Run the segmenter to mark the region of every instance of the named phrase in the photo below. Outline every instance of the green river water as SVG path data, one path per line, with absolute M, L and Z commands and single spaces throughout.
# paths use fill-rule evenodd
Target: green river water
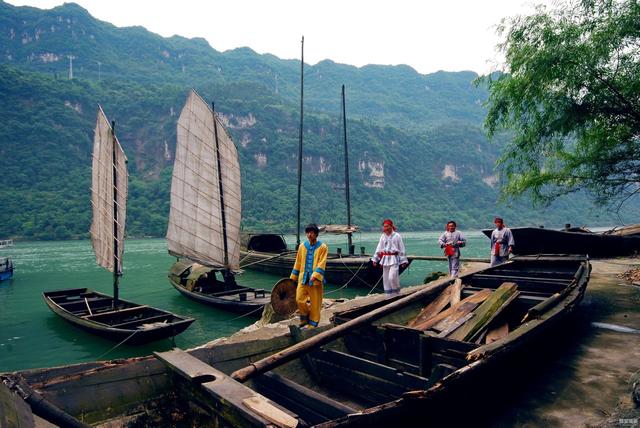
M 112 295 L 112 274 L 96 265 L 90 241 L 62 241 L 57 242 L 17 242 L 13 247 L 2 250 L 0 255 L 10 255 L 14 258 L 15 271 L 13 279 L 0 283 L 0 372 L 31 368 L 56 366 L 100 359 L 111 359 L 147 355 L 155 351 L 167 350 L 174 346 L 171 338 L 141 346 L 124 345 L 114 348 L 116 343 L 92 335 L 74 327 L 48 309 L 42 298 L 43 291 L 67 288 L 87 287 Z M 180 295 L 168 282 L 167 273 L 175 259 L 168 255 L 164 239 L 129 240 L 125 243 L 124 274 L 120 282 L 120 298 L 156 307 L 198 319 L 185 332 L 175 338 L 175 345 L 184 348 L 191 348 L 220 337 L 227 336 L 254 322 L 255 318 L 241 317 L 194 302 Z M 442 255 L 436 241 L 441 232 L 402 232 L 408 255 Z M 446 262 L 415 261 L 401 277 L 402 286 L 421 284 L 427 273 L 447 270 Z M 479 232 L 467 232 L 468 246 L 463 251 L 463 257 L 488 257 L 489 250 L 488 239 Z M 241 284 L 270 290 L 279 277 L 247 270 L 237 280 Z M 325 296 L 333 298 L 348 298 L 367 294 L 370 290 L 359 288 L 348 288 L 335 291 L 340 286 L 328 285 L 325 289 Z M 372 252 L 379 238 L 380 233 L 362 233 L 354 236 L 355 247 L 365 246 L 368 252 Z M 346 248 L 345 237 L 321 236 L 333 251 L 338 247 Z M 285 236 L 290 245 L 295 242 L 295 236 Z

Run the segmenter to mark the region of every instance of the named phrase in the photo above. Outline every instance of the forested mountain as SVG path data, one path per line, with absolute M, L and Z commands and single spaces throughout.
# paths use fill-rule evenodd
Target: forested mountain
M 140 27 L 120 28 L 95 19 L 79 6 L 71 3 L 49 10 L 13 6 L 0 1 L 0 223 L 0 236 L 34 239 L 59 239 L 86 236 L 90 221 L 90 156 L 97 105 L 102 105 L 108 117 L 116 121 L 116 131 L 129 159 L 130 183 L 128 234 L 136 236 L 164 236 L 167 218 L 171 168 L 175 146 L 176 121 L 189 88 L 194 87 L 206 100 L 214 100 L 240 152 L 243 182 L 243 227 L 255 230 L 291 231 L 295 227 L 300 62 L 255 53 L 247 47 L 219 53 L 203 39 L 163 38 Z M 502 213 L 510 224 L 608 224 L 619 221 L 590 206 L 586 195 L 573 195 L 544 210 L 534 210 L 524 201 L 517 201 L 512 207 L 496 206 L 498 179 L 493 168 L 501 143 L 488 143 L 482 129 L 486 91 L 473 85 L 476 75 L 471 72 L 420 74 L 408 66 L 367 66 L 359 68 L 326 61 L 305 68 L 304 156 L 302 214 L 304 221 L 345 222 L 340 106 L 340 85 L 346 84 L 353 220 L 365 229 L 377 228 L 382 217 L 393 217 L 402 229 L 440 229 L 448 219 L 455 218 L 464 229 L 490 226 L 493 214 Z M 636 217 L 640 210 L 634 207 L 627 208 L 628 218 Z M 68 79 L 72 61 L 74 79 Z

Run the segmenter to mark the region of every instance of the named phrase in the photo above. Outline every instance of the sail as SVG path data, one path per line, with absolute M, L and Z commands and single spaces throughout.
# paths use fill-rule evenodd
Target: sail
M 122 273 L 122 257 L 124 250 L 124 240 L 126 217 L 126 204 L 128 189 L 127 159 L 101 107 L 99 107 L 95 129 L 92 168 L 92 200 L 93 218 L 90 231 L 96 261 L 99 265 L 112 272 L 117 273 Z
M 214 116 L 212 110 L 195 91 L 191 91 L 179 118 L 177 128 L 177 142 L 172 180 L 170 212 L 167 234 L 167 244 L 170 253 L 176 256 L 185 257 L 208 266 L 235 270 L 239 268 L 240 249 L 241 185 L 240 169 L 236 147 L 220 120 L 216 117 L 219 152 L 216 148 L 216 139 L 214 133 Z M 223 209 L 226 222 L 226 229 L 228 256 L 228 263 L 225 265 L 225 257 L 223 233 Z M 220 186 L 218 166 L 218 154 L 220 160 L 222 181 Z M 221 186 L 224 205 L 221 200 Z

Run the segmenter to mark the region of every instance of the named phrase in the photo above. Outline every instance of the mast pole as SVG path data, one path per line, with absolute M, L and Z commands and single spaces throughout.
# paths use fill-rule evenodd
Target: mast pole
M 118 309 L 119 291 L 119 278 L 122 274 L 121 265 L 118 255 L 119 251 L 118 230 L 118 186 L 117 161 L 116 146 L 115 121 L 111 121 L 112 143 L 112 151 L 113 189 L 113 231 L 114 253 L 114 268 L 113 291 L 113 308 Z
M 228 269 L 229 265 L 227 236 L 226 223 L 226 213 L 224 201 L 224 193 L 223 189 L 221 164 L 218 133 L 214 102 L 211 103 L 214 130 L 214 134 L 216 151 L 216 155 L 218 174 L 219 192 L 220 196 L 221 214 L 223 238 L 224 258 L 225 267 Z
M 301 43 L 301 57 L 300 88 L 300 118 L 299 137 L 298 160 L 298 172 L 297 195 L 297 216 L 296 239 L 296 249 L 300 244 L 300 233 L 301 197 L 302 171 L 302 157 L 303 151 L 302 147 L 303 141 L 303 98 L 304 90 L 303 92 L 304 74 L 303 76 L 304 68 L 304 36 L 302 36 Z
M 344 148 L 345 177 L 345 191 L 347 210 L 347 224 L 349 228 L 351 225 L 351 215 L 350 192 L 349 167 L 347 134 L 346 121 L 346 114 L 345 91 L 345 86 L 343 83 L 342 88 L 342 105 Z M 348 249 L 349 255 L 354 255 L 354 247 L 352 241 L 352 233 L 348 231 Z

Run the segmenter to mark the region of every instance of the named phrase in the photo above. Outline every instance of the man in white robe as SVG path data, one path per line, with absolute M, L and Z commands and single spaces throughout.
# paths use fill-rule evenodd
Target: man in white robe
M 383 222 L 383 234 L 382 234 L 374 255 L 371 260 L 375 268 L 379 263 L 383 269 L 383 282 L 385 294 L 389 296 L 398 294 L 400 290 L 399 274 L 401 266 L 404 269 L 408 264 L 408 260 L 406 256 L 404 244 L 401 236 L 396 230 L 396 228 L 391 220 L 388 219 Z

